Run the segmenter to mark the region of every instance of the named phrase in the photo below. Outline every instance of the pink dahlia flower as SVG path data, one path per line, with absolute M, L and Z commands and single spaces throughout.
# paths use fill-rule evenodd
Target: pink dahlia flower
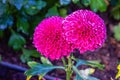
M 75 47 L 79 49 L 80 51 L 80 53 L 84 53 L 86 51 L 93 51 L 97 48 L 101 47 L 104 41 L 105 41 L 106 35 L 106 30 L 104 22 L 98 15 L 91 11 L 87 10 L 79 10 L 77 11 L 76 11 L 69 15 L 64 19 L 62 23 L 63 23 L 63 33 L 64 37 L 69 43 L 73 43 Z
M 62 34 L 62 24 L 63 18 L 55 16 L 48 18 L 44 20 L 37 26 L 35 30 L 33 39 L 33 43 L 39 52 L 46 57 L 51 59 L 52 60 L 59 59 L 64 56 L 68 56 L 69 55 L 71 50 L 70 46 L 63 37 Z

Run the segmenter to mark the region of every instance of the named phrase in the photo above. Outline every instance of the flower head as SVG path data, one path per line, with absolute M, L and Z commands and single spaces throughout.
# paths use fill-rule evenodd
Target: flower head
M 80 53 L 82 53 L 89 50 L 92 51 L 93 51 L 97 48 L 101 47 L 104 41 L 105 41 L 106 35 L 106 30 L 104 22 L 98 15 L 91 11 L 87 10 L 80 10 L 76 11 L 69 15 L 64 19 L 62 23 L 63 23 L 63 35 L 66 40 L 70 43 L 73 43 L 75 47 L 79 49 L 80 51 Z
M 60 59 L 61 57 L 69 55 L 71 50 L 70 46 L 63 37 L 62 34 L 62 24 L 63 18 L 57 16 L 53 16 L 53 17 L 48 18 L 44 20 L 37 26 L 35 30 L 33 39 L 33 43 L 39 52 L 46 57 L 52 59 L 50 60 Z

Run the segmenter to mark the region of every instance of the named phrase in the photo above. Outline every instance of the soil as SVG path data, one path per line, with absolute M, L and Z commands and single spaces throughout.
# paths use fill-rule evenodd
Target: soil
M 107 31 L 107 37 L 106 41 L 103 46 L 102 48 L 95 50 L 97 51 L 92 52 L 88 52 L 84 54 L 80 54 L 78 53 L 74 54 L 76 57 L 81 59 L 88 60 L 100 60 L 102 65 L 103 63 L 105 66 L 104 70 L 100 70 L 96 68 L 95 73 L 92 75 L 100 79 L 101 80 L 115 80 L 115 76 L 117 72 L 117 68 L 116 70 L 120 57 L 120 42 L 116 41 L 113 35 L 114 35 L 113 33 L 113 29 L 114 25 L 118 23 L 117 21 L 112 21 L 112 19 L 110 19 L 108 13 L 106 12 L 107 13 L 98 14 L 105 20 Z M 27 64 L 22 63 L 20 59 L 20 55 L 23 53 L 20 51 L 14 51 L 12 48 L 8 47 L 7 41 L 8 43 L 8 38 L 4 37 L 1 39 L 0 40 L 0 54 L 2 57 L 2 61 L 8 62 L 14 64 L 28 68 Z M 0 76 L 1 74 L 0 80 L 25 80 L 25 78 L 26 78 L 22 72 L 18 72 L 13 70 L 7 69 L 2 67 L 2 70 L 0 67 Z M 55 70 L 49 73 L 50 76 L 58 77 L 64 79 L 65 79 L 65 72 L 61 70 Z M 62 65 L 61 61 L 53 61 L 54 65 Z M 80 69 L 84 69 L 86 67 L 82 66 L 84 67 L 80 67 Z M 31 43 L 31 47 L 32 46 L 32 42 L 30 41 L 28 41 L 28 42 Z M 33 78 L 33 80 L 38 80 L 35 78 Z M 8 35 L 8 34 L 9 33 L 5 34 Z M 27 44 L 26 46 L 28 46 Z

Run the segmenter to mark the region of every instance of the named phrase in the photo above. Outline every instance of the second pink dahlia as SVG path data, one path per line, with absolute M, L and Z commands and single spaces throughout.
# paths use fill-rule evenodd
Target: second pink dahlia
M 79 10 L 77 11 L 76 11 L 66 17 L 64 21 L 63 19 L 63 35 L 66 40 L 70 43 L 73 43 L 75 47 L 79 49 L 80 51 L 80 53 L 85 53 L 83 52 L 90 50 L 88 51 L 92 51 L 96 49 L 97 48 L 101 47 L 104 41 L 105 41 L 106 35 L 106 30 L 104 22 L 98 15 L 91 11 L 87 10 Z
M 36 28 L 34 33 L 33 42 L 35 46 L 40 53 L 46 57 L 51 59 L 52 60 L 59 59 L 64 56 L 68 56 L 69 55 L 71 51 L 71 47 L 70 46 L 63 37 L 62 34 L 62 24 L 63 18 L 56 16 L 54 16 L 43 20 Z

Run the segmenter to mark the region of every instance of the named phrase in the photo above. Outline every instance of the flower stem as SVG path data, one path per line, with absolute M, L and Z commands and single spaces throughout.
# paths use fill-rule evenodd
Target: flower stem
M 70 80 L 70 78 L 72 74 L 72 68 L 73 64 L 71 58 L 71 56 L 69 56 L 68 59 L 68 63 L 66 71 L 66 80 Z
M 66 68 L 66 63 L 64 58 L 62 58 L 62 61 L 65 68 Z
M 72 74 L 72 67 L 73 65 L 72 60 L 70 55 L 68 58 L 67 56 L 68 62 L 68 64 L 66 64 L 66 62 L 64 58 L 62 58 L 62 61 L 65 68 L 66 74 L 66 80 L 70 80 L 70 78 Z
M 66 80 L 70 80 L 70 75 L 71 77 L 70 72 L 70 71 L 66 71 Z

